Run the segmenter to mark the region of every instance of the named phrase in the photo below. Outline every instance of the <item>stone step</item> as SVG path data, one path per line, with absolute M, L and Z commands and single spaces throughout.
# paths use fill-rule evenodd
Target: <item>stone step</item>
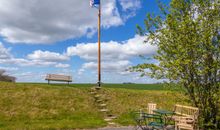
M 100 107 L 106 107 L 108 105 L 106 104 L 102 103 L 104 104 L 99 104 Z
M 108 122 L 113 120 L 110 118 L 105 118 L 104 120 Z
M 101 112 L 108 112 L 110 110 L 106 109 L 100 109 Z
M 90 89 L 99 90 L 102 88 L 98 86 L 94 86 Z
M 117 119 L 117 116 L 113 116 L 110 118 L 114 119 Z
M 112 122 L 108 122 L 109 125 L 116 125 L 116 123 Z
M 94 87 L 91 88 L 92 91 L 96 91 L 96 88 Z
M 100 98 L 102 96 L 98 94 L 93 97 L 97 98 Z
M 104 101 L 100 99 L 98 100 L 96 100 L 96 102 L 100 103 Z
M 90 92 L 90 94 L 97 94 L 97 92 Z

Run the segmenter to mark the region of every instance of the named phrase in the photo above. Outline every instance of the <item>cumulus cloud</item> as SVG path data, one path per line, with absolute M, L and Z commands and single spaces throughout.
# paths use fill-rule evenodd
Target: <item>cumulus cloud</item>
M 145 44 L 143 43 L 145 38 L 137 35 L 135 37 L 130 39 L 126 41 L 118 42 L 114 41 L 106 42 L 101 43 L 101 48 L 102 60 L 107 61 L 118 60 L 122 60 L 131 58 L 132 56 L 145 55 L 151 55 L 155 54 L 157 47 L 152 45 L 148 43 Z M 67 55 L 70 56 L 78 56 L 85 60 L 89 61 L 93 61 L 97 60 L 97 43 L 86 43 L 88 44 L 82 43 L 80 43 L 75 46 L 68 47 L 67 50 Z
M 59 63 L 55 65 L 55 67 L 60 68 L 67 68 L 71 66 L 69 64 L 65 64 Z
M 6 49 L 0 41 L 0 59 L 6 59 L 11 58 L 10 49 Z
M 17 58 L 13 56 L 10 52 L 10 49 L 5 48 L 3 44 L 1 42 L 0 45 L 0 64 L 6 64 L 22 66 L 27 66 L 44 67 L 53 66 L 59 68 L 66 68 L 70 66 L 67 64 L 63 64 L 59 62 L 63 62 L 69 60 L 69 57 L 65 55 L 54 52 L 44 51 L 39 50 L 35 51 L 27 56 L 30 59 L 21 58 Z
M 133 10 L 139 8 L 140 8 L 141 4 L 140 0 L 119 0 L 120 4 L 121 5 L 123 10 L 125 11 L 129 10 Z
M 142 37 L 138 35 L 135 36 L 135 37 L 125 41 L 119 42 L 114 41 L 106 42 L 101 43 L 101 47 L 102 71 L 107 72 L 113 72 L 123 74 L 128 74 L 128 73 L 124 71 L 131 65 L 131 61 L 130 61 L 133 57 L 137 57 L 139 55 L 147 56 L 151 56 L 156 53 L 157 47 L 152 45 L 148 43 L 144 44 L 144 41 L 145 37 Z M 66 52 L 68 56 L 78 56 L 86 61 L 86 63 L 84 63 L 79 71 L 79 74 L 82 74 L 85 70 L 89 69 L 92 70 L 96 70 L 97 68 L 97 43 L 86 43 L 88 44 L 82 43 L 80 43 L 75 46 L 68 47 Z
M 31 60 L 20 58 L 11 58 L 9 59 L 0 59 L 0 63 L 3 64 L 17 65 L 20 66 L 32 66 L 39 67 L 52 66 L 58 64 L 55 62 L 50 62 L 38 60 Z
M 131 17 L 135 16 L 138 9 L 141 8 L 141 1 L 139 0 L 119 0 L 119 2 L 121 6 L 123 11 L 125 12 L 129 12 L 130 13 L 125 13 L 128 15 L 123 15 L 124 19 L 127 19 Z
M 97 9 L 89 7 L 89 1 L 87 0 L 37 0 L 0 0 L 0 18 L 5 18 L 0 20 L 0 33 L 4 38 L 6 40 L 13 43 L 25 43 L 40 44 L 51 43 L 71 38 L 82 37 L 80 36 L 86 35 L 90 37 L 96 32 L 97 26 Z M 102 5 L 102 26 L 105 28 L 110 28 L 108 27 L 123 25 L 126 20 L 122 18 L 122 16 L 131 15 L 131 13 L 127 13 L 128 10 L 132 10 L 134 16 L 135 12 L 139 7 L 140 0 L 126 0 L 126 2 L 120 1 L 123 8 L 123 12 L 119 12 L 116 0 L 103 0 Z
M 45 51 L 38 50 L 34 51 L 31 55 L 30 53 L 27 57 L 32 60 L 36 60 L 47 61 L 56 62 L 65 61 L 69 60 L 69 57 L 68 56 L 53 52 Z
M 103 1 L 104 3 L 102 6 L 102 26 L 105 26 L 103 27 L 108 28 L 112 26 L 117 26 L 122 25 L 124 21 L 122 19 L 120 15 L 117 7 L 116 6 L 116 0 L 106 0 L 108 1 Z M 108 19 L 110 18 L 111 20 Z
M 101 68 L 104 72 L 111 73 L 118 73 L 126 71 L 124 69 L 130 65 L 131 63 L 130 61 L 126 60 L 122 60 L 118 61 L 112 62 L 114 61 L 106 62 L 108 61 L 100 63 L 102 64 Z M 85 71 L 86 70 L 93 70 L 97 69 L 98 64 L 96 63 L 98 62 L 88 62 L 83 64 L 81 69 L 79 71 L 80 73 Z
M 0 65 L 0 70 L 5 70 L 6 72 L 17 71 L 19 69 L 16 67 L 1 67 Z

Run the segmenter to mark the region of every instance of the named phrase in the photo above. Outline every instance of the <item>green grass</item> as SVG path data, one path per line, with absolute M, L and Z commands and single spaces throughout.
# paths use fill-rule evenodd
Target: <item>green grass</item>
M 106 84 L 102 84 L 102 87 L 105 88 L 122 88 L 126 89 L 141 90 L 160 90 L 158 91 L 165 90 L 169 90 L 170 92 L 171 88 L 165 87 L 164 84 L 112 84 L 108 83 Z M 49 85 L 52 86 L 65 86 L 77 88 L 89 88 L 93 86 L 96 86 L 96 84 L 69 84 L 71 85 L 63 84 L 59 84 L 53 83 Z M 172 90 L 180 90 L 177 88 L 172 88 Z M 39 84 L 37 83 L 29 83 L 30 85 L 35 84 Z M 45 83 L 41 83 L 41 85 L 45 85 Z M 20 84 L 22 84 L 21 82 Z
M 0 83 L 0 129 L 6 130 L 29 129 L 37 130 L 44 129 L 63 129 L 86 128 L 94 128 L 107 126 L 107 123 L 103 119 L 103 115 L 98 110 L 93 101 L 93 99 L 89 94 L 89 88 L 95 85 L 91 84 L 72 84 L 69 86 L 62 84 L 51 84 L 53 85 L 30 83 Z M 147 103 L 154 102 L 158 104 L 158 107 L 171 110 L 176 103 L 184 104 L 188 102 L 187 98 L 180 93 L 180 91 L 169 91 L 160 84 L 151 85 L 139 84 L 105 84 L 101 90 L 108 100 L 107 103 L 108 107 L 112 113 L 119 117 L 115 121 L 122 125 L 129 125 L 134 124 L 131 114 L 134 111 L 147 107 Z
M 129 125 L 134 124 L 134 119 L 133 121 L 132 113 L 141 109 L 145 111 L 146 111 L 147 107 L 147 104 L 151 102 L 153 103 L 157 103 L 157 108 L 167 109 L 172 111 L 174 109 L 174 105 L 177 104 L 188 104 L 188 99 L 182 94 L 178 92 L 180 91 L 168 91 L 148 90 L 144 90 L 124 89 L 113 88 L 109 89 L 107 88 L 103 90 L 102 90 L 108 100 L 108 106 L 111 112 L 114 114 L 118 115 L 118 120 L 117 118 L 116 122 L 122 125 Z
M 103 87 L 106 88 L 123 88 L 127 89 L 142 90 L 164 90 L 167 88 L 163 87 L 163 85 L 161 84 L 104 84 Z
M 24 84 L 0 83 L 0 129 L 7 129 L 11 130 L 16 129 L 37 129 L 35 130 L 43 129 L 50 129 L 85 128 L 93 128 L 107 125 L 105 124 L 107 123 L 103 121 L 102 116 L 98 111 L 92 102 L 92 98 L 88 94 L 88 90 L 69 87 L 43 85 L 35 84 L 36 85 Z

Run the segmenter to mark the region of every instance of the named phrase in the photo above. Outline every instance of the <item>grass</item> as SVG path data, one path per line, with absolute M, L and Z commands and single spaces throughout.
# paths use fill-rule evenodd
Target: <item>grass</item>
M 86 128 L 94 128 L 107 126 L 107 123 L 103 119 L 103 115 L 99 113 L 97 108 L 93 102 L 91 95 L 89 95 L 89 88 L 95 85 L 91 84 L 72 84 L 68 87 L 62 84 L 57 84 L 49 85 L 45 84 L 23 83 L 0 83 L 0 129 L 8 130 L 27 129 L 39 130 L 44 129 L 63 129 Z M 179 91 L 169 91 L 160 84 L 153 85 L 135 84 L 105 84 L 101 90 L 108 100 L 107 103 L 108 107 L 112 113 L 119 117 L 115 121 L 122 125 L 130 125 L 134 123 L 132 119 L 131 113 L 142 108 L 146 108 L 148 102 L 154 102 L 158 104 L 158 107 L 168 109 L 172 109 L 175 103 L 184 104 L 188 102 L 186 97 L 182 95 Z
M 160 90 L 158 91 L 165 90 L 170 90 L 168 91 L 172 90 L 176 91 L 180 89 L 175 88 L 171 88 L 173 89 L 164 86 L 164 84 L 112 84 L 108 83 L 106 84 L 102 84 L 102 87 L 105 88 L 122 88 L 126 89 L 141 90 Z M 71 85 L 63 84 L 49 84 L 52 86 L 65 86 L 77 88 L 89 88 L 93 86 L 96 86 L 96 84 L 69 84 Z M 31 85 L 34 84 L 39 84 L 37 83 L 27 83 Z M 41 85 L 45 85 L 45 83 L 41 83 Z M 22 84 L 21 82 L 20 84 Z
M 157 108 L 167 109 L 172 111 L 174 107 L 175 104 L 188 104 L 188 100 L 185 96 L 180 93 L 176 91 L 168 91 L 148 90 L 142 90 L 126 89 L 110 88 L 112 89 L 105 88 L 103 92 L 108 100 L 108 106 L 110 110 L 113 114 L 118 115 L 118 120 L 117 118 L 116 122 L 122 125 L 129 125 L 134 124 L 134 119 L 133 121 L 132 113 L 141 109 L 146 111 L 147 107 L 147 103 L 151 102 L 153 103 L 157 103 Z
M 99 126 L 105 126 L 106 122 L 103 121 L 102 116 L 94 106 L 91 98 L 88 94 L 88 92 L 86 89 L 82 89 L 58 86 L 59 87 L 53 86 L 44 85 L 34 84 L 36 85 L 22 84 L 0 83 L 0 129 L 8 130 L 19 129 L 34 129 L 38 130 L 43 129 L 56 129 L 79 128 L 94 128 Z

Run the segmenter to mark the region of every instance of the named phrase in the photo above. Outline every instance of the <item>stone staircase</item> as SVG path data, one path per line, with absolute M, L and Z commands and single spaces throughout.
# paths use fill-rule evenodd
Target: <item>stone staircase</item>
M 102 88 L 98 87 L 94 86 L 96 87 L 93 87 L 91 88 L 90 93 L 93 97 L 95 106 L 98 108 L 101 113 L 103 113 L 104 117 L 104 120 L 109 124 L 107 125 L 113 126 L 117 126 L 117 125 L 114 121 L 114 119 L 118 118 L 117 117 L 111 113 L 111 112 L 108 108 L 108 107 L 107 103 L 109 99 L 108 100 L 103 92 Z

